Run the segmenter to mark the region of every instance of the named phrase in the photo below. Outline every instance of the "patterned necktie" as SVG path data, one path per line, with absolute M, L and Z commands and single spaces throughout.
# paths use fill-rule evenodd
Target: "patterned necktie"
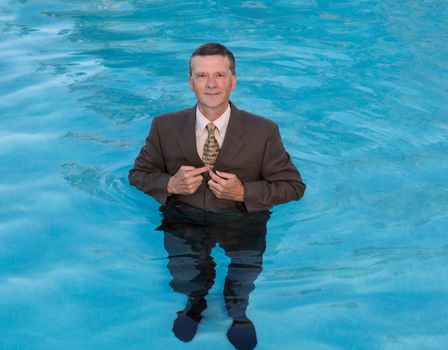
M 205 142 L 203 149 L 203 154 L 202 159 L 204 163 L 208 166 L 212 168 L 216 161 L 216 159 L 220 151 L 220 148 L 218 143 L 214 135 L 214 131 L 216 130 L 216 126 L 212 123 L 208 123 L 206 127 L 208 132 L 208 136 Z

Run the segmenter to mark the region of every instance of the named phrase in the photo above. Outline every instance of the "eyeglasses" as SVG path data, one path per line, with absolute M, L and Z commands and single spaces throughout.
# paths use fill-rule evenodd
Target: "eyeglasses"
M 218 82 L 223 82 L 227 79 L 229 75 L 223 72 L 216 72 L 218 73 L 214 73 L 211 75 L 207 73 L 197 73 L 193 75 L 194 79 L 202 83 L 209 81 L 209 80 L 212 76 L 214 80 Z

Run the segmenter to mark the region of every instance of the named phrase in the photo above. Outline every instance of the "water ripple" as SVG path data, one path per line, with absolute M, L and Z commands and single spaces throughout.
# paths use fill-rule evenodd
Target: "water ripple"
M 68 132 L 62 137 L 76 140 L 89 141 L 90 141 L 101 144 L 110 145 L 116 146 L 120 148 L 126 148 L 131 144 L 131 140 L 108 140 L 94 134 L 88 134 L 72 132 Z
M 94 166 L 83 166 L 78 163 L 73 162 L 61 164 L 61 172 L 63 177 L 68 184 L 73 187 L 95 197 L 111 202 L 117 203 L 129 207 L 139 206 L 141 202 L 140 196 L 135 197 L 135 192 L 131 191 L 127 177 L 128 166 L 124 167 L 115 167 L 117 168 Z
M 357 249 L 353 251 L 354 255 L 358 258 L 367 259 L 375 259 L 379 261 L 375 264 L 383 264 L 390 263 L 397 261 L 412 259 L 419 260 L 426 260 L 448 256 L 448 244 L 447 246 L 431 248 L 402 247 L 365 247 Z

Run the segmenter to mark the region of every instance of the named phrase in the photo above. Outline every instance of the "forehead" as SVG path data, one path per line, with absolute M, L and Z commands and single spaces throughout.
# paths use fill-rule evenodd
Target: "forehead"
M 192 59 L 192 70 L 196 72 L 199 71 L 204 71 L 209 72 L 230 70 L 230 62 L 227 56 L 215 55 L 208 55 L 206 56 L 194 56 Z

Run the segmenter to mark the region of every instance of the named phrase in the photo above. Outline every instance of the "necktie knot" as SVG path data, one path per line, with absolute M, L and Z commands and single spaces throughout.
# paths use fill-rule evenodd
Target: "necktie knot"
M 208 123 L 206 127 L 208 131 L 208 133 L 214 135 L 214 131 L 215 131 L 217 127 L 212 123 Z

